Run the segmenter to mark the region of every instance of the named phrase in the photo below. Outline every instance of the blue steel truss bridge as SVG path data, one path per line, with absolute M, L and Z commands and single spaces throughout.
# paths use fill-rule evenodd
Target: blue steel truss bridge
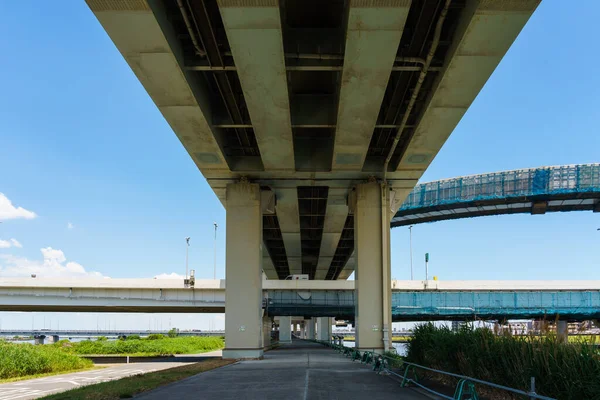
M 596 163 L 514 170 L 459 177 L 420 184 L 415 187 L 392 220 L 390 226 L 395 227 L 428 222 L 481 216 L 519 213 L 542 214 L 548 212 L 589 210 L 600 213 L 600 164 Z

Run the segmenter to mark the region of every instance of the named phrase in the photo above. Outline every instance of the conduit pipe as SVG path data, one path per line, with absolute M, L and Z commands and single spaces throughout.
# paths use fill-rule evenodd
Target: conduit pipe
M 387 172 L 389 163 L 393 155 L 409 117 L 411 112 L 427 74 L 432 60 L 437 49 L 440 39 L 442 27 L 452 0 L 446 0 L 444 7 L 441 12 L 435 28 L 433 41 L 423 67 L 421 71 L 406 110 L 404 114 L 388 155 L 386 158 L 383 169 L 384 176 L 383 181 L 386 182 Z
M 176 0 L 183 18 L 187 29 L 192 41 L 192 42 L 197 54 L 201 56 L 206 56 L 206 52 L 199 46 L 197 39 L 192 27 L 186 8 L 182 0 Z

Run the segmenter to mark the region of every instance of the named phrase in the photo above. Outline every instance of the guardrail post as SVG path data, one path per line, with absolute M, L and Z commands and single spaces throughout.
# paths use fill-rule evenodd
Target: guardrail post
M 535 395 L 536 394 L 535 381 L 535 377 L 531 377 L 530 384 L 530 393 L 531 395 Z M 530 397 L 530 399 L 534 400 L 534 397 Z

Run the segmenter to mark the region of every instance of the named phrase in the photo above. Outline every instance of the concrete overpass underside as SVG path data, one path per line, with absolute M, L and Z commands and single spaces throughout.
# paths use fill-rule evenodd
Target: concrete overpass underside
M 226 325 L 238 327 L 228 333 L 227 341 L 243 354 L 258 355 L 258 345 L 241 338 L 260 334 L 261 269 L 271 279 L 284 279 L 288 274 L 305 273 L 312 279 L 346 279 L 355 269 L 359 291 L 381 299 L 381 306 L 360 312 L 362 302 L 358 300 L 357 313 L 377 316 L 365 323 L 362 338 L 367 348 L 380 348 L 382 331 L 388 330 L 390 293 L 383 289 L 389 282 L 389 221 L 456 126 L 536 8 L 540 0 L 136 0 L 87 0 L 88 5 L 159 109 L 227 211 L 227 290 L 236 294 L 240 314 L 228 312 Z

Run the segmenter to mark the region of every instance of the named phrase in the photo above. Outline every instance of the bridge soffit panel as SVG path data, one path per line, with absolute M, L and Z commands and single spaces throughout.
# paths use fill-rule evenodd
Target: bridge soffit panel
M 214 136 L 207 117 L 211 112 L 208 100 L 202 98 L 201 93 L 193 89 L 189 84 L 195 80 L 185 71 L 181 52 L 174 33 L 168 24 L 158 19 L 162 15 L 160 10 L 153 10 L 146 0 L 132 0 L 119 2 L 103 0 L 86 0 L 88 5 L 129 65 L 200 170 L 227 172 L 229 168 L 221 149 Z

